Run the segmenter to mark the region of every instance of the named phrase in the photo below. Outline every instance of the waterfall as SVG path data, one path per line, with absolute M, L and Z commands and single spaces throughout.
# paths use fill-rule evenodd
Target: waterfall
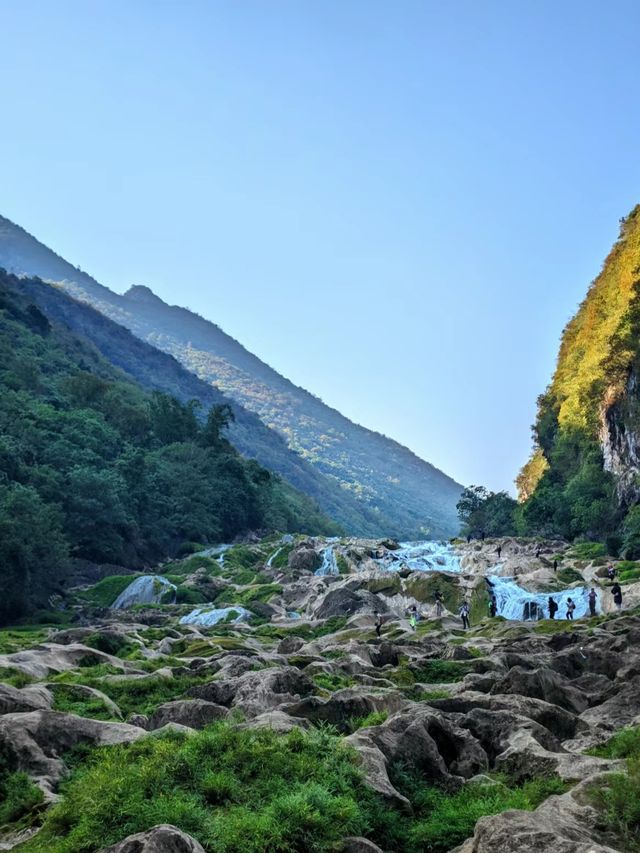
M 231 621 L 235 623 L 242 621 L 248 621 L 253 614 L 240 605 L 235 607 L 215 608 L 207 610 L 203 608 L 199 608 L 195 609 L 188 614 L 184 616 L 179 620 L 180 624 L 191 624 L 203 627 L 210 627 L 214 626 L 220 622 L 226 620 L 229 614 L 235 614 Z
M 268 559 L 266 565 L 267 567 L 271 567 L 274 561 L 283 549 L 283 546 L 280 546 L 276 551 L 272 553 L 270 557 Z
M 167 598 L 167 593 L 172 592 L 171 601 L 175 599 L 176 586 L 162 576 L 154 575 L 138 577 L 120 594 L 111 606 L 112 609 L 126 609 L 139 604 L 160 603 Z
M 405 567 L 415 571 L 438 571 L 460 573 L 461 569 L 459 558 L 455 553 L 453 547 L 445 542 L 425 541 L 419 542 L 400 543 L 400 549 L 390 552 L 385 558 L 375 561 L 386 570 L 395 571 Z
M 579 618 L 589 613 L 588 596 L 589 591 L 587 587 L 578 587 L 565 590 L 561 592 L 532 593 L 519 586 L 514 579 L 496 576 L 489 576 L 488 580 L 496 597 L 497 605 L 497 614 L 509 620 L 518 620 L 542 618 L 549 618 L 548 600 L 551 595 L 559 606 L 555 619 L 566 619 L 567 599 L 571 597 L 576 606 L 574 613 L 574 618 Z M 597 612 L 601 612 L 600 600 L 600 591 L 596 608 Z
M 335 555 L 333 545 L 326 547 L 322 552 L 322 566 L 316 570 L 315 574 L 319 576 L 336 575 L 340 574 Z

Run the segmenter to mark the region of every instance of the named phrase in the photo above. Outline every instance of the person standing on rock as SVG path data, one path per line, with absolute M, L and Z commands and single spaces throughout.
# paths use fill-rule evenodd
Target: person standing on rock
M 614 566 L 611 564 L 609 564 L 607 570 L 607 578 L 612 582 L 615 578 L 615 574 L 616 572 Z
M 492 619 L 497 615 L 497 600 L 495 594 L 492 594 L 490 599 L 489 610 L 489 614 Z
M 470 609 L 469 605 L 466 599 L 465 599 L 459 609 L 459 614 L 462 620 L 462 624 L 464 629 L 469 629 L 470 625 L 469 619 Z
M 588 598 L 590 612 L 590 616 L 596 616 L 597 594 L 594 587 L 592 587 L 589 593 Z
M 375 623 L 375 627 L 376 633 L 379 639 L 381 637 L 382 617 L 378 611 L 374 611 Z
M 548 600 L 549 614 L 549 618 L 553 620 L 558 609 L 558 605 L 554 598 L 551 595 Z
M 622 608 L 622 591 L 619 583 L 615 582 L 611 588 L 611 592 L 613 596 L 613 600 L 617 610 L 620 611 Z
M 443 598 L 442 593 L 437 589 L 434 594 L 435 601 L 435 605 L 436 617 L 441 617 L 443 613 Z
M 568 597 L 567 601 L 567 605 L 566 618 L 569 620 L 573 620 L 573 614 L 575 610 L 576 606 L 572 599 Z
M 409 621 L 412 628 L 415 631 L 417 627 L 418 619 L 419 618 L 416 605 L 412 605 L 410 609 L 410 617 Z
M 502 546 L 503 545 L 499 544 L 496 550 L 498 557 L 499 560 L 501 557 L 502 550 Z
M 558 560 L 556 559 L 554 559 L 553 563 L 553 567 L 554 573 L 557 572 L 558 564 Z

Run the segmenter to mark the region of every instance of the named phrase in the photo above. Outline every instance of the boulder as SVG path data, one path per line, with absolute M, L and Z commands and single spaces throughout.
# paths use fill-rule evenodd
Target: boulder
M 143 729 L 123 723 L 105 722 L 48 710 L 7 714 L 0 718 L 0 758 L 13 770 L 23 771 L 36 779 L 45 791 L 52 791 L 64 774 L 64 766 L 60 756 L 79 743 L 91 744 L 96 746 L 132 742 L 147 734 Z
M 348 837 L 343 839 L 342 844 L 341 853 L 383 853 L 383 851 L 375 844 L 366 838 L 360 837 Z
M 160 728 L 169 723 L 175 723 L 195 729 L 201 729 L 213 722 L 225 718 L 228 714 L 228 709 L 220 705 L 199 699 L 177 700 L 160 705 L 153 713 L 149 719 L 148 730 L 152 731 Z
M 573 686 L 564 678 L 549 668 L 540 668 L 528 671 L 520 667 L 513 667 L 504 677 L 497 680 L 491 690 L 491 694 L 518 694 L 524 696 L 534 697 L 556 705 L 576 714 L 582 713 L 589 706 L 586 696 Z
M 50 709 L 53 702 L 53 695 L 43 685 L 36 685 L 19 689 L 0 682 L 0 715 L 12 713 L 33 711 Z
M 593 777 L 562 796 L 551 796 L 533 812 L 511 810 L 495 815 L 484 817 L 477 822 L 473 836 L 455 849 L 455 853 L 545 853 L 622 853 L 608 845 L 599 837 L 597 812 L 586 803 L 586 788 L 593 782 Z
M 375 693 L 367 692 L 361 688 L 348 688 L 334 692 L 330 698 L 326 699 L 315 696 L 310 696 L 286 708 L 287 712 L 293 716 L 302 717 L 314 722 L 323 721 L 336 726 L 339 731 L 346 732 L 350 731 L 353 720 L 367 716 L 376 711 L 386 711 L 394 713 L 407 705 L 408 701 L 399 691 L 388 691 L 381 693 Z
M 287 666 L 280 668 L 269 668 L 253 672 L 248 672 L 238 678 L 221 681 L 215 681 L 189 689 L 186 695 L 229 707 L 238 707 L 249 717 L 254 717 L 285 704 L 289 705 L 314 692 L 315 686 L 312 681 L 295 667 Z
M 294 635 L 289 635 L 282 639 L 277 646 L 277 654 L 287 655 L 292 654 L 300 650 L 305 645 L 305 641 L 301 638 Z
M 198 841 L 180 830 L 174 826 L 165 824 L 156 826 L 147 831 L 132 835 L 120 842 L 107 848 L 103 848 L 99 853 L 206 853 Z
M 320 568 L 322 561 L 320 554 L 315 551 L 314 548 L 304 544 L 291 551 L 288 558 L 288 565 L 290 570 L 297 571 L 308 571 L 313 572 Z
M 14 668 L 37 679 L 45 678 L 50 675 L 76 668 L 81 665 L 108 664 L 122 670 L 126 667 L 119 658 L 78 643 L 72 643 L 65 645 L 50 643 L 43 643 L 35 647 L 10 654 L 0 655 L 0 667 Z

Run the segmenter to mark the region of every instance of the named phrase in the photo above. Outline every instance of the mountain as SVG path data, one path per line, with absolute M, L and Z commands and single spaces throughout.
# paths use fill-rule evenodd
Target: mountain
M 75 335 L 41 299 L 36 305 L 33 295 L 54 288 L 39 281 L 17 278 L 0 270 L 0 581 L 4 592 L 0 603 L 0 622 L 46 603 L 50 592 L 61 592 L 70 558 L 139 568 L 193 547 L 190 543 L 217 543 L 257 529 L 339 533 L 311 499 L 255 463 L 240 456 L 224 435 L 229 410 L 213 399 L 200 421 L 194 406 L 158 391 L 150 394 L 101 355 L 97 346 Z M 94 314 L 103 326 L 117 326 L 87 306 L 78 306 L 81 312 Z M 61 303 L 74 301 L 61 291 L 55 298 Z
M 568 536 L 611 536 L 613 546 L 618 542 L 626 543 L 627 552 L 636 550 L 635 538 L 640 532 L 640 509 L 636 505 L 640 500 L 640 205 L 622 220 L 619 237 L 578 310 L 563 332 L 556 369 L 550 385 L 538 401 L 538 412 L 534 430 L 534 452 L 518 478 L 523 517 L 530 529 L 553 529 Z
M 397 442 L 353 423 L 308 392 L 294 385 L 209 321 L 185 309 L 167 305 L 147 287 L 134 286 L 124 295 L 116 294 L 58 256 L 18 226 L 0 216 L 0 265 L 19 275 L 36 275 L 48 281 L 57 282 L 72 296 L 87 302 L 143 340 L 170 354 L 192 372 L 259 417 L 268 426 L 279 433 L 301 461 L 309 463 L 327 485 L 309 493 L 350 532 L 361 535 L 394 535 L 404 539 L 452 536 L 459 528 L 455 506 L 462 486 Z M 305 488 L 290 477 L 279 459 L 269 458 L 247 432 L 244 443 L 231 436 L 241 451 Z M 338 492 L 347 499 L 340 506 Z

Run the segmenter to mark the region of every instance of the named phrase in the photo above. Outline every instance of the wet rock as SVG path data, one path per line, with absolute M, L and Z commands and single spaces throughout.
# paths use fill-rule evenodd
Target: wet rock
M 197 840 L 171 825 L 159 825 L 147 831 L 132 835 L 120 842 L 108 848 L 104 848 L 98 853 L 206 853 Z
M 292 550 L 288 558 L 288 568 L 294 571 L 308 571 L 313 572 L 319 568 L 322 562 L 320 554 L 316 552 L 314 548 L 303 543 L 301 546 Z

